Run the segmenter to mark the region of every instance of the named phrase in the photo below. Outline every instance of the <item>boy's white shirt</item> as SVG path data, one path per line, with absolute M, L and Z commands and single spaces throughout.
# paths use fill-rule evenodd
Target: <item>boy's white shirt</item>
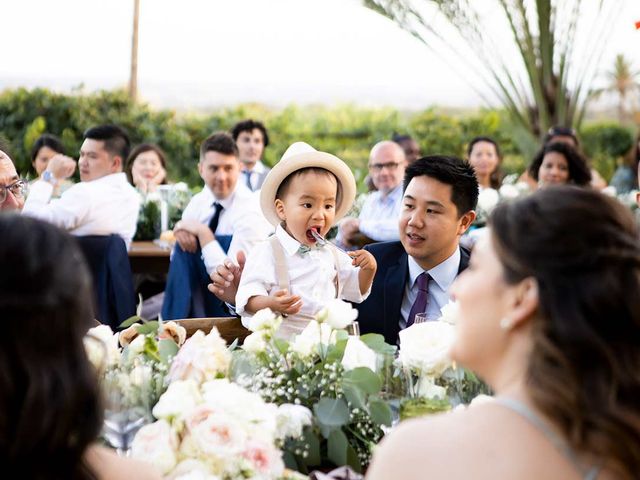
M 290 294 L 301 296 L 303 304 L 300 314 L 314 315 L 325 306 L 327 301 L 334 299 L 336 294 L 335 285 L 335 257 L 328 246 L 320 248 L 313 248 L 307 253 L 303 255 L 298 251 L 301 244 L 287 233 L 282 226 L 277 226 L 275 234 L 284 250 L 289 274 Z M 257 295 L 268 296 L 280 289 L 276 276 L 274 255 L 270 242 L 266 241 L 257 245 L 248 256 L 244 267 L 236 297 L 236 312 L 242 316 L 242 322 L 246 327 L 252 315 L 244 310 L 249 298 Z M 370 288 L 364 295 L 360 293 L 358 277 L 359 267 L 352 266 L 352 258 L 338 250 L 339 269 L 338 273 L 342 289 L 342 299 L 358 303 L 364 301 L 370 293 Z

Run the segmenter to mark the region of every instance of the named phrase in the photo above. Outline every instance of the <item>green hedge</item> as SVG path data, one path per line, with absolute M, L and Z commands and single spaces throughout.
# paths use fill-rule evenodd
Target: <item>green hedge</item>
M 250 117 L 263 121 L 268 128 L 272 142 L 265 152 L 265 163 L 274 164 L 292 141 L 306 141 L 318 149 L 332 152 L 345 160 L 353 169 L 359 181 L 365 176 L 369 149 L 377 141 L 389 138 L 395 132 L 413 134 L 425 153 L 443 153 L 465 156 L 467 143 L 473 136 L 486 135 L 493 137 L 499 142 L 505 156 L 503 167 L 507 173 L 522 171 L 528 163 L 512 140 L 504 115 L 499 111 L 485 110 L 463 115 L 450 114 L 434 109 L 408 114 L 390 108 L 374 109 L 345 105 L 331 108 L 318 106 L 304 107 L 293 105 L 277 110 L 256 104 L 245 104 L 204 114 L 179 114 L 169 110 L 156 110 L 145 104 L 132 104 L 124 91 L 103 91 L 87 94 L 80 92 L 69 94 L 54 93 L 44 89 L 20 89 L 3 91 L 0 95 L 0 134 L 10 142 L 11 152 L 20 172 L 25 175 L 29 169 L 29 151 L 34 140 L 44 131 L 60 136 L 68 154 L 76 158 L 84 129 L 102 123 L 117 123 L 128 131 L 134 144 L 145 142 L 157 143 L 166 151 L 169 161 L 168 169 L 170 178 L 175 181 L 182 180 L 195 187 L 201 183 L 196 168 L 200 143 L 212 131 L 229 129 L 237 121 Z M 584 144 L 606 160 L 620 150 L 611 150 L 612 135 L 604 133 L 603 127 L 595 126 L 583 129 Z

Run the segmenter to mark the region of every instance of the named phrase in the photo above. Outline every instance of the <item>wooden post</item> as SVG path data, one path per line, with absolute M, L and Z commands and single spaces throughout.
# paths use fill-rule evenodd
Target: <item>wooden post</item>
M 134 0 L 134 7 L 133 28 L 132 39 L 131 60 L 131 64 L 129 86 L 129 96 L 132 102 L 137 102 L 137 77 L 138 55 L 138 34 L 139 10 L 140 0 Z

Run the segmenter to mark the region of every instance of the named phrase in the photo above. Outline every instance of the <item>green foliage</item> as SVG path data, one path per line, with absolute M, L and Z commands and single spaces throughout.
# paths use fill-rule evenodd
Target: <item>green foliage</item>
M 591 161 L 593 167 L 601 173 L 605 179 L 610 180 L 616 167 L 617 160 L 628 152 L 633 144 L 633 132 L 628 128 L 622 126 L 614 122 L 602 122 L 588 125 L 583 128 L 580 133 L 582 141 L 582 148 Z

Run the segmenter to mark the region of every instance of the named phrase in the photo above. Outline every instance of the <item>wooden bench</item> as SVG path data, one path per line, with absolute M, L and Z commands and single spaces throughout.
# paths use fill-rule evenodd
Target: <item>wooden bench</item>
M 187 338 L 193 335 L 196 331 L 201 330 L 207 335 L 215 325 L 221 336 L 229 345 L 238 338 L 240 345 L 251 332 L 242 325 L 240 318 L 234 317 L 215 317 L 213 318 L 193 318 L 172 320 L 185 328 L 187 333 Z

